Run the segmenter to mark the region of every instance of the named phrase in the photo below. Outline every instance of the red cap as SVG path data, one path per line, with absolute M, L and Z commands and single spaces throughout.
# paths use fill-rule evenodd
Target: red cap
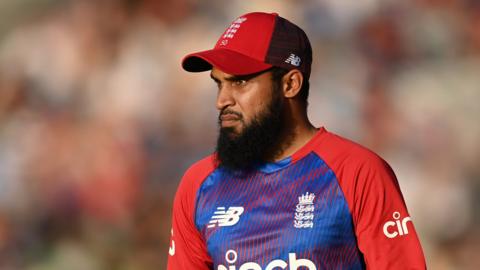
M 312 52 L 310 43 L 307 36 L 301 28 L 274 13 L 267 13 L 256 12 L 243 15 L 236 19 L 225 31 L 219 39 L 213 49 L 190 54 L 185 57 L 182 62 L 182 66 L 186 71 L 195 72 L 200 72 L 210 70 L 212 66 L 216 67 L 224 72 L 235 75 L 244 75 L 251 74 L 265 70 L 273 66 L 281 67 L 287 69 L 298 69 L 308 78 L 310 74 L 310 70 L 312 59 Z

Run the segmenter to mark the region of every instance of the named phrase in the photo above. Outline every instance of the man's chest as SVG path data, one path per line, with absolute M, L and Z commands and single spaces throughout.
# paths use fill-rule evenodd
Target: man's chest
M 307 264 L 311 263 L 317 267 L 342 258 L 354 264 L 359 257 L 352 220 L 347 203 L 333 173 L 322 163 L 315 166 L 285 169 L 273 174 L 258 173 L 242 179 L 223 175 L 223 179 L 212 179 L 203 186 L 198 195 L 197 208 L 195 220 L 197 228 L 205 239 L 209 253 L 218 269 L 234 265 L 239 269 L 245 264 L 252 267 L 247 269 L 266 269 L 270 267 L 290 265 L 302 262 Z

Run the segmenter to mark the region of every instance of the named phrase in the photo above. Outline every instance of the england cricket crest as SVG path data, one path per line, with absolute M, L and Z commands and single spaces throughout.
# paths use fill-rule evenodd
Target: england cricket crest
M 240 28 L 242 23 L 246 21 L 247 19 L 248 18 L 240 17 L 233 22 L 225 32 L 222 37 L 222 39 L 219 44 L 222 46 L 226 46 L 228 44 L 229 40 L 230 39 L 234 38 L 235 35 Z
M 315 194 L 307 192 L 306 193 L 298 197 L 298 203 L 296 207 L 294 219 L 294 228 L 313 228 L 314 222 L 313 224 L 314 216 L 314 204 Z

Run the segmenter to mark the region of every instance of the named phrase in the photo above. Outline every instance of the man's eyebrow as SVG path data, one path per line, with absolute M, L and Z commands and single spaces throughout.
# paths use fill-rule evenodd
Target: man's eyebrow
M 214 77 L 214 76 L 211 72 L 210 75 L 211 79 L 215 81 L 215 82 L 219 82 L 220 80 L 218 78 Z
M 238 75 L 233 75 L 231 76 L 227 76 L 223 78 L 226 81 L 232 81 L 247 80 L 255 76 L 247 75 L 236 76 Z M 216 77 L 211 73 L 210 75 L 211 79 L 215 81 L 215 82 L 219 82 L 220 80 L 220 79 Z
M 264 73 L 268 72 L 272 70 L 272 68 L 270 68 L 265 70 L 251 74 L 241 75 L 233 75 L 225 77 L 223 79 L 230 82 L 235 81 L 245 80 L 247 81 L 256 77 Z M 212 74 L 214 73 L 210 73 L 210 77 L 216 82 L 220 81 L 221 80 L 217 78 Z
M 263 74 L 269 72 L 274 68 L 272 67 L 255 73 L 244 75 L 235 75 L 231 77 L 224 79 L 231 81 L 236 81 L 243 80 L 247 81 Z
M 247 81 L 254 78 L 258 76 L 264 72 L 258 72 L 260 73 L 256 73 L 244 75 L 234 75 L 227 77 L 223 78 L 227 81 L 238 81 L 243 80 Z
M 251 79 L 256 76 L 254 74 L 251 74 L 247 75 L 235 75 L 228 77 L 225 78 L 225 80 L 230 81 L 236 81 L 245 80 L 247 81 Z

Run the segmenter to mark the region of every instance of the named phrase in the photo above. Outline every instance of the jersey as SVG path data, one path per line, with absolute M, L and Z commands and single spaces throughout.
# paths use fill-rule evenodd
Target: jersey
M 332 133 L 321 127 L 314 137 L 293 155 L 278 162 L 263 164 L 250 173 L 233 173 L 215 165 L 214 155 L 209 156 L 190 167 L 186 172 L 178 188 L 173 205 L 172 231 L 167 270 L 195 269 L 200 270 L 214 269 L 218 270 L 327 269 L 426 269 L 425 260 L 421 246 L 394 173 L 387 163 L 374 153 L 359 145 Z

